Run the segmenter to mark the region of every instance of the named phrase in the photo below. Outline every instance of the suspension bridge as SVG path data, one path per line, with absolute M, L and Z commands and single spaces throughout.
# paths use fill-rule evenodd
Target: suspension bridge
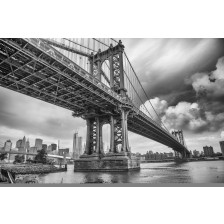
M 83 170 L 100 169 L 116 170 L 116 166 L 120 169 L 131 169 L 139 168 L 139 162 L 132 158 L 128 139 L 128 131 L 130 131 L 165 145 L 171 148 L 182 158 L 189 157 L 190 153 L 186 146 L 182 132 L 176 132 L 170 133 L 164 125 L 152 104 L 151 108 L 145 107 L 145 102 L 150 101 L 125 51 L 122 42 L 111 38 L 69 38 L 48 38 L 44 39 L 38 38 L 0 38 L 0 86 L 44 101 L 64 108 L 72 111 L 73 117 L 80 117 L 86 120 L 87 127 L 86 146 L 86 150 L 79 160 L 75 161 L 75 170 Z M 103 151 L 102 128 L 104 124 L 110 124 L 110 152 L 106 154 Z

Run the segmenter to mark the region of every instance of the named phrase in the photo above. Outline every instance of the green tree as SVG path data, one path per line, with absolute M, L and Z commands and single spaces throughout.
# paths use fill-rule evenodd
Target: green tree
M 15 158 L 14 163 L 23 163 L 25 160 L 25 156 L 23 155 L 19 156 L 21 155 L 16 155 Z
M 35 160 L 36 162 L 46 164 L 47 162 L 47 154 L 46 150 L 42 149 L 42 151 L 41 149 L 35 157 Z
M 0 159 L 1 161 L 7 158 L 7 153 L 5 152 L 1 153 L 0 154 Z

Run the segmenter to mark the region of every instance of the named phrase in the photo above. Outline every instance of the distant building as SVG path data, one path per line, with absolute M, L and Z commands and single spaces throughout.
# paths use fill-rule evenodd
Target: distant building
M 48 149 L 47 144 L 42 144 L 42 149 L 46 151 L 47 153 L 47 147 Z
M 222 152 L 223 157 L 224 155 L 224 141 L 220 141 L 219 143 L 220 143 L 221 150 Z
M 78 137 L 78 150 L 79 156 L 82 155 L 83 151 L 82 153 L 82 137 Z
M 16 148 L 18 148 L 18 149 L 22 147 L 22 139 L 19 139 L 16 143 Z
M 171 152 L 167 153 L 165 153 L 168 159 L 169 158 L 175 157 L 173 156 L 175 155 Z
M 193 152 L 193 156 L 195 157 L 199 157 L 200 153 L 199 151 L 195 150 Z
M 59 149 L 58 155 L 62 156 L 67 155 L 65 156 L 69 155 L 69 148 L 65 148 L 63 149 Z
M 30 145 L 29 140 L 28 138 L 25 144 L 26 153 L 27 151 L 28 153 L 30 149 Z
M 43 140 L 41 139 L 35 139 L 35 148 L 36 146 L 37 150 L 41 150 L 42 148 Z
M 83 152 L 82 151 L 82 137 L 78 137 L 78 133 L 75 133 L 73 136 L 73 157 L 74 159 L 78 159 Z
M 26 141 L 26 137 L 24 135 L 22 142 L 22 145 L 21 148 L 22 146 L 25 150 Z
M 51 146 L 51 151 L 56 151 L 57 149 L 57 144 L 52 143 Z
M 4 149 L 3 147 L 4 151 L 10 151 L 12 147 L 12 144 L 11 140 L 7 140 L 4 144 Z
M 146 159 L 146 157 L 145 159 L 146 155 L 140 155 L 140 159 L 141 161 L 145 161 Z
M 73 138 L 73 157 L 74 159 L 78 159 L 79 158 L 78 147 L 78 133 L 74 133 Z
M 37 147 L 33 146 L 35 147 L 30 147 L 29 152 L 32 153 L 37 153 L 37 149 L 38 151 Z
M 25 152 L 26 150 L 26 139 L 24 135 L 23 139 L 19 139 L 16 143 L 16 148 L 18 148 L 18 151 L 21 152 Z
M 215 155 L 214 154 L 213 147 L 211 146 L 205 146 L 203 147 L 204 153 L 204 155 L 207 157 Z

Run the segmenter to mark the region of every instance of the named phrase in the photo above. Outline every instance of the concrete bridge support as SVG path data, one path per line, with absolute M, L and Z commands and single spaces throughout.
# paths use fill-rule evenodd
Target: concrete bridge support
M 127 120 L 129 111 L 122 107 L 120 115 L 112 115 L 104 117 L 98 116 L 86 119 L 87 127 L 86 145 L 86 149 L 83 155 L 81 155 L 79 159 L 74 161 L 74 170 L 77 171 L 124 171 L 136 169 L 136 170 L 140 169 L 140 161 L 136 157 L 132 156 L 129 146 L 128 137 Z M 109 153 L 105 154 L 103 150 L 102 128 L 105 123 L 110 123 L 110 149 Z

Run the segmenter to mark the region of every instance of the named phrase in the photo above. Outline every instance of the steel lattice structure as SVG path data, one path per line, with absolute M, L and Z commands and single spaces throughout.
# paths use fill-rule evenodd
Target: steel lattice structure
M 55 45 L 49 43 L 46 39 L 30 38 L 7 38 L 5 39 L 0 39 L 0 86 L 44 101 L 67 109 L 73 111 L 73 116 L 79 116 L 87 120 L 87 149 L 86 154 L 103 154 L 102 147 L 102 126 L 106 123 L 111 124 L 111 143 L 110 148 L 111 152 L 116 153 L 119 145 L 122 145 L 122 151 L 130 153 L 127 130 L 151 139 L 167 146 L 182 154 L 189 155 L 187 148 L 174 136 L 162 127 L 160 123 L 155 122 L 151 117 L 140 108 L 141 104 L 136 98 L 142 94 L 135 89 L 127 70 L 126 62 L 123 56 L 123 45 L 114 41 L 108 41 L 104 49 L 93 52 L 90 46 L 88 51 L 80 46 L 80 50 L 70 45 L 69 50 L 73 49 L 73 54 L 79 54 L 83 57 L 87 58 L 86 63 L 82 63 L 82 59 L 73 60 L 59 49 L 68 50 L 68 45 L 55 41 Z

